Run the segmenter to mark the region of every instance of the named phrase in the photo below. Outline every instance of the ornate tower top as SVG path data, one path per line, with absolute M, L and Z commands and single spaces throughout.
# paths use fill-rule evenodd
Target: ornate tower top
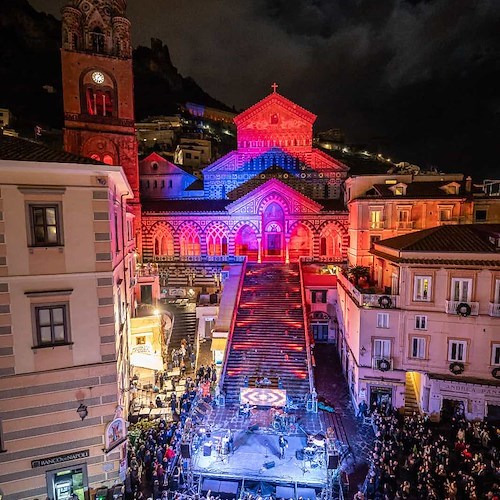
M 126 0 L 70 0 L 67 6 L 62 9 L 62 16 L 63 36 L 62 45 L 64 50 L 84 52 L 124 58 L 131 58 L 131 48 L 130 23 L 125 16 L 126 6 Z
M 124 16 L 126 9 L 126 0 L 70 0 L 67 5 L 76 8 L 84 13 L 91 11 L 94 7 L 101 11 L 105 15 L 113 15 Z

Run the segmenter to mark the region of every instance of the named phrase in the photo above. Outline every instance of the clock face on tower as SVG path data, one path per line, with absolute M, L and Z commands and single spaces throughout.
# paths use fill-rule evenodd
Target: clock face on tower
M 105 78 L 103 73 L 99 71 L 94 71 L 91 76 L 93 81 L 97 84 L 101 84 L 104 83 Z

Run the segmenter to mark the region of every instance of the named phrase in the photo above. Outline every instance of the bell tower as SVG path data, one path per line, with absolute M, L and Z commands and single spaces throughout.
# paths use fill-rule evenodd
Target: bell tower
M 62 70 L 64 109 L 64 147 L 66 151 L 92 158 L 108 164 L 122 166 L 133 191 L 134 198 L 130 203 L 134 212 L 136 229 L 140 230 L 141 216 L 139 194 L 138 151 L 134 122 L 134 111 L 132 53 L 130 30 L 131 25 L 125 14 L 127 0 L 70 0 L 62 10 Z

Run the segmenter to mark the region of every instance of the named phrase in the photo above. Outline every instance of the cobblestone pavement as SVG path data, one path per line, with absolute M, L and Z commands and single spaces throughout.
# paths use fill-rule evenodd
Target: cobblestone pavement
M 315 351 L 316 366 L 315 371 L 315 380 L 318 396 L 326 399 L 335 409 L 335 415 L 328 414 L 331 419 L 339 419 L 338 425 L 344 428 L 346 438 L 356 461 L 354 473 L 350 474 L 350 496 L 356 493 L 358 485 L 363 484 L 368 468 L 368 456 L 371 452 L 373 446 L 374 434 L 371 426 L 363 424 L 355 418 L 355 413 L 350 398 L 347 383 L 342 373 L 339 358 L 334 344 L 316 344 Z

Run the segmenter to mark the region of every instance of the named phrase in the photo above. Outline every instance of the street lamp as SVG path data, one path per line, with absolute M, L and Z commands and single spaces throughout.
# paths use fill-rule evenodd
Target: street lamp
M 88 410 L 87 406 L 82 403 L 81 403 L 76 411 L 80 417 L 82 421 L 85 419 L 88 414 Z

